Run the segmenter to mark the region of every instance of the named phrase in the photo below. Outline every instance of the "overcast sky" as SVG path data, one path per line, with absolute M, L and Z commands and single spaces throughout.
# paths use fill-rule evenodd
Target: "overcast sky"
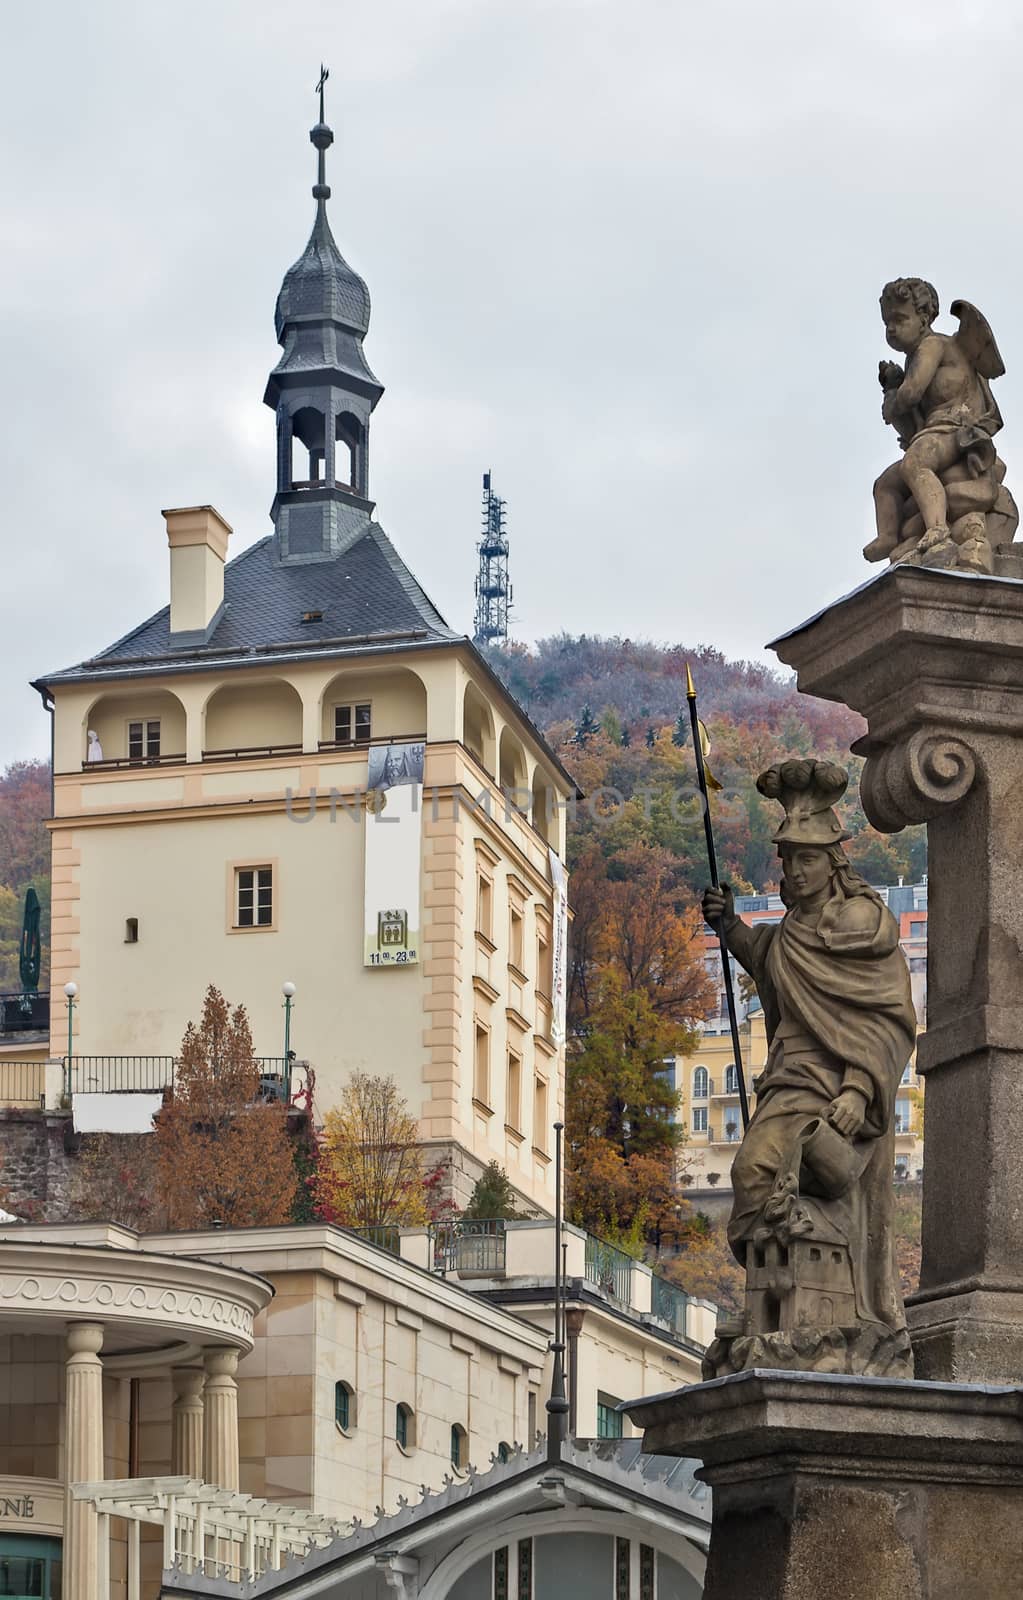
M 1010 1 L 720 0 L 337 0 L 19 5 L 3 0 L 0 120 L 0 287 L 5 353 L 0 425 L 4 493 L 0 762 L 47 751 L 47 721 L 26 682 L 109 644 L 169 598 L 163 507 L 212 502 L 234 527 L 233 553 L 267 534 L 274 483 L 273 418 L 261 395 L 277 356 L 272 307 L 284 270 L 302 251 L 313 217 L 315 82 L 321 57 L 329 64 L 331 223 L 342 252 L 368 282 L 374 304 L 366 355 L 387 390 L 373 417 L 370 485 L 379 518 L 452 625 L 470 629 L 481 471 L 507 496 L 517 637 L 530 640 L 562 629 L 714 645 L 744 657 L 870 575 L 859 550 L 871 531 L 870 483 L 895 452 L 879 417 L 880 287 L 892 275 L 930 276 L 943 303 L 964 295 L 988 315 L 1010 373 L 998 385 L 1010 487 L 1023 488 L 1020 150 L 1023 146 L 1019 9 Z

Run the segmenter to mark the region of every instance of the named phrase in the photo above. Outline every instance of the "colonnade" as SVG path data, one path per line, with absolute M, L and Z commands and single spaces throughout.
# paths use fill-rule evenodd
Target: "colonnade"
M 101 1592 L 98 1514 L 93 1506 L 70 1496 L 70 1484 L 101 1481 L 104 1477 L 103 1367 L 101 1357 L 105 1332 L 102 1322 L 85 1321 L 68 1324 L 67 1339 L 65 1428 L 65 1481 L 64 1600 L 108 1600 Z M 203 1349 L 203 1367 L 172 1367 L 171 1473 L 201 1480 L 227 1490 L 239 1489 L 238 1403 L 236 1378 L 239 1350 L 225 1346 L 211 1346 Z

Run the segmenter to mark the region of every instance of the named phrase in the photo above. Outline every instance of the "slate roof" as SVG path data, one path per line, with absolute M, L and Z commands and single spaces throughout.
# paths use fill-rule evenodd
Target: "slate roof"
M 39 686 L 153 671 L 179 672 L 188 668 L 210 667 L 230 658 L 247 660 L 262 652 L 329 655 L 346 651 L 460 641 L 464 637 L 449 628 L 379 525 L 374 522 L 349 549 L 333 560 L 289 565 L 274 564 L 272 534 L 243 552 L 225 567 L 225 603 L 222 615 L 205 646 L 174 647 L 170 641 L 169 605 L 89 660 L 39 679 Z M 322 611 L 322 619 L 303 623 L 304 613 Z

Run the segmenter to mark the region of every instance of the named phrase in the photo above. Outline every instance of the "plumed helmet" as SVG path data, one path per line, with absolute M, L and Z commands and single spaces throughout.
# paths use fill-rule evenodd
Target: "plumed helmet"
M 785 818 L 772 840 L 779 845 L 829 846 L 845 841 L 852 836 L 844 830 L 833 808 L 848 786 L 848 774 L 844 768 L 829 762 L 793 759 L 770 767 L 757 778 L 756 787 L 765 797 L 778 800 L 785 809 Z

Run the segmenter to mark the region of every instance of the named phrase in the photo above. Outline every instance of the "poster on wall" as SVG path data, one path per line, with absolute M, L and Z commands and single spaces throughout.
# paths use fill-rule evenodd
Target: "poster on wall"
M 365 823 L 364 965 L 376 967 L 398 967 L 416 964 L 419 960 L 422 787 L 423 783 L 425 747 L 422 743 L 398 743 L 370 747 Z
M 552 992 L 553 1008 L 551 1026 L 551 1039 L 559 1047 L 565 1043 L 566 1035 L 568 911 L 568 881 L 566 869 L 554 849 L 549 849 L 549 855 L 553 887 Z

